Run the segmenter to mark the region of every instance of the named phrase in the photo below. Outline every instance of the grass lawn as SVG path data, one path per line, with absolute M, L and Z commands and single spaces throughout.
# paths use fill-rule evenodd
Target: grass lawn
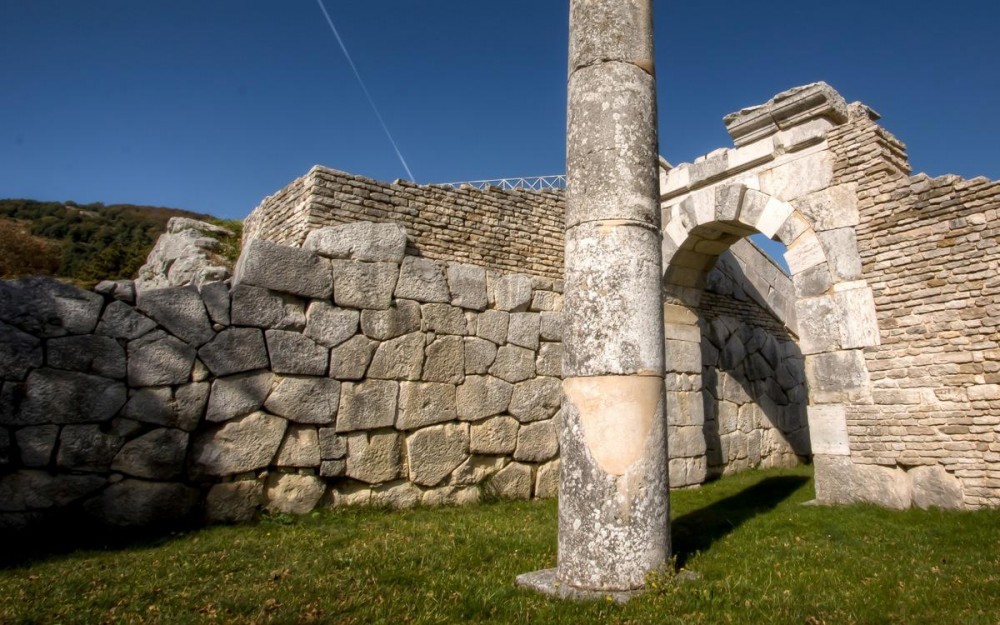
M 651 591 L 623 606 L 606 601 L 560 602 L 514 588 L 516 574 L 556 565 L 556 502 L 500 502 L 466 508 L 328 511 L 297 519 L 271 518 L 253 526 L 211 528 L 104 548 L 41 554 L 0 567 L 0 623 L 205 622 L 455 623 L 488 621 L 510 623 L 827 623 L 1000 623 L 1000 512 L 887 511 L 865 506 L 826 508 L 800 505 L 813 497 L 809 468 L 744 473 L 697 489 L 672 493 L 673 543 L 678 563 L 702 575 L 699 581 L 680 582 L 667 573 L 651 576 Z

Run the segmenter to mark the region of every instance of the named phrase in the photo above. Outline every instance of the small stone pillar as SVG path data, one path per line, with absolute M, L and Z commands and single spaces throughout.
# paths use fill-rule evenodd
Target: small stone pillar
M 665 412 L 663 387 L 664 359 L 657 133 L 651 0 L 571 0 L 568 110 L 563 383 L 558 569 L 522 575 L 519 584 L 562 596 L 619 593 L 620 598 L 643 587 L 647 572 L 664 564 L 669 556 L 669 503 Z

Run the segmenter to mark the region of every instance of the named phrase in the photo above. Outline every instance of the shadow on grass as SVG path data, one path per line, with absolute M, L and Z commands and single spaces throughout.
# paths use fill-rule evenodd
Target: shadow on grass
M 778 476 L 768 478 L 736 494 L 684 515 L 672 521 L 672 544 L 678 567 L 684 567 L 688 559 L 696 553 L 710 548 L 714 542 L 721 539 L 751 518 L 770 511 L 804 485 L 810 478 L 802 476 Z

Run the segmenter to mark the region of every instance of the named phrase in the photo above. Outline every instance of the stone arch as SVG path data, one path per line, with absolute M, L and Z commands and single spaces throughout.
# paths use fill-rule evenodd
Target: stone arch
M 863 350 L 880 342 L 871 287 L 853 271 L 842 268 L 861 264 L 852 228 L 818 231 L 807 213 L 797 209 L 795 205 L 761 191 L 754 176 L 740 181 L 725 183 L 695 191 L 663 209 L 664 316 L 667 358 L 667 403 L 681 413 L 693 407 L 682 405 L 681 395 L 701 382 L 701 331 L 697 309 L 709 274 L 721 254 L 739 240 L 756 233 L 781 241 L 787 248 L 786 258 L 795 288 L 795 318 L 790 329 L 798 338 L 805 365 L 805 375 L 808 392 L 807 418 L 811 451 L 817 465 L 817 499 L 825 500 L 820 473 L 829 462 L 850 455 L 847 425 L 847 407 L 854 403 L 871 403 L 870 381 Z

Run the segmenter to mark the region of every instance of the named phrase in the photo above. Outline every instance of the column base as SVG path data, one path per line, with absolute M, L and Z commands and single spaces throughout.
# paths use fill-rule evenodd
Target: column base
M 557 582 L 557 568 L 536 571 L 518 575 L 515 580 L 515 586 L 536 591 L 546 595 L 561 599 L 582 600 L 597 600 L 604 601 L 611 600 L 622 605 L 645 591 L 642 588 L 630 591 L 604 591 L 580 589 Z

